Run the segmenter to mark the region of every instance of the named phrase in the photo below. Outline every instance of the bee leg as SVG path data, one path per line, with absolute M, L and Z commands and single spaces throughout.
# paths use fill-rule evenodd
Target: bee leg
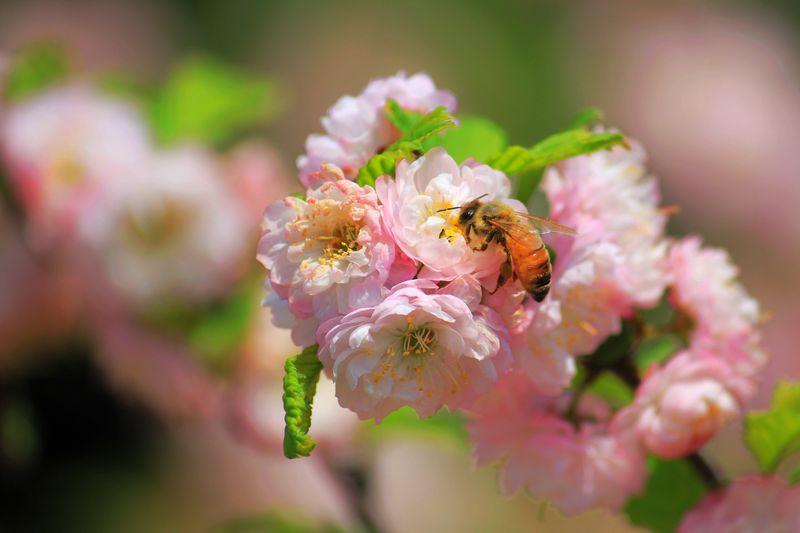
M 510 257 L 507 253 L 507 258 L 505 262 L 501 265 L 496 287 L 496 288 L 488 294 L 492 295 L 497 292 L 513 275 L 513 271 Z
M 478 250 L 482 252 L 486 250 L 492 241 L 499 241 L 500 234 L 497 230 L 493 230 L 489 232 L 481 246 Z

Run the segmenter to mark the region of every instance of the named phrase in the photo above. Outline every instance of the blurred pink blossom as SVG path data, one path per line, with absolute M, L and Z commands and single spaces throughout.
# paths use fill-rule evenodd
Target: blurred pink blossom
M 437 90 L 432 80 L 425 73 L 409 76 L 401 72 L 394 76 L 372 81 L 358 97 L 346 96 L 339 99 L 322 120 L 327 135 L 310 135 L 306 142 L 306 153 L 298 158 L 298 167 L 300 171 L 300 180 L 306 188 L 318 186 L 318 181 L 312 174 L 318 171 L 322 163 L 334 164 L 342 168 L 346 176 L 352 179 L 370 157 L 399 138 L 401 133 L 386 119 L 384 107 L 388 98 L 395 99 L 401 107 L 413 111 L 424 113 L 442 105 L 453 112 L 456 106 L 455 96 L 445 91 Z
M 113 286 L 136 304 L 146 304 L 169 298 L 203 299 L 219 294 L 239 272 L 242 263 L 249 252 L 251 224 L 231 184 L 227 183 L 218 162 L 212 154 L 198 147 L 185 146 L 155 154 L 120 176 L 109 190 L 103 202 L 84 216 L 81 232 L 97 253 Z
M 9 108 L 0 127 L 0 152 L 9 169 L 11 184 L 29 219 L 30 239 L 35 243 L 47 242 L 55 236 L 70 236 L 78 224 L 102 202 L 110 183 L 124 179 L 150 156 L 149 137 L 141 117 L 128 104 L 102 96 L 87 86 L 73 85 L 50 90 Z
M 401 161 L 397 166 L 395 180 L 383 175 L 375 184 L 381 202 L 384 223 L 402 251 L 413 260 L 422 262 L 425 266 L 418 275 L 422 278 L 448 280 L 460 275 L 471 274 L 478 278 L 492 277 L 491 283 L 495 283 L 500 265 L 506 258 L 500 247 L 493 247 L 481 253 L 471 249 L 457 224 L 459 210 L 455 209 L 441 214 L 438 210 L 460 206 L 486 193 L 486 201 L 501 200 L 517 210 L 525 212 L 525 208 L 520 202 L 509 198 L 511 190 L 510 182 L 504 174 L 485 165 L 457 165 L 454 159 L 442 148 L 434 148 L 412 163 Z
M 225 178 L 230 184 L 239 201 L 240 206 L 244 208 L 250 220 L 258 222 L 263 214 L 264 206 L 288 194 L 288 180 L 279 156 L 275 149 L 263 142 L 249 140 L 237 145 L 227 154 L 223 161 Z
M 740 376 L 726 363 L 712 353 L 698 350 L 681 352 L 661 367 L 653 366 L 637 390 L 634 402 L 616 414 L 613 430 L 621 434 L 628 434 L 641 441 L 646 449 L 662 457 L 671 458 L 682 456 L 693 452 L 700 448 L 724 426 L 739 415 L 745 399 L 753 394 L 754 386 L 750 381 Z
M 110 382 L 124 394 L 159 414 L 167 420 L 178 421 L 213 417 L 219 413 L 221 386 L 194 362 L 191 352 L 181 341 L 144 329 L 128 320 L 120 320 L 116 317 L 109 317 L 97 329 L 99 334 L 98 345 L 95 351 L 95 360 Z
M 451 409 L 468 406 L 481 394 L 487 392 L 510 363 L 508 333 L 494 312 L 480 305 L 481 288 L 473 278 L 460 278 L 443 288 L 428 280 L 416 280 L 398 284 L 376 307 L 366 307 L 322 324 L 318 333 L 320 348 L 319 356 L 328 374 L 333 377 L 340 404 L 356 412 L 361 419 L 374 418 L 378 421 L 401 406 L 410 405 L 422 417 L 430 417 L 444 405 Z
M 692 346 L 705 348 L 712 351 L 725 360 L 743 375 L 753 377 L 765 364 L 766 356 L 758 345 L 759 337 L 756 326 L 760 318 L 759 303 L 748 294 L 742 285 L 737 281 L 738 269 L 732 264 L 727 252 L 722 249 L 703 247 L 699 237 L 691 237 L 672 243 L 669 255 L 669 264 L 672 283 L 670 298 L 674 306 L 686 313 L 694 320 L 694 327 L 691 339 Z
M 548 499 L 565 514 L 576 514 L 597 506 L 619 510 L 628 498 L 643 488 L 646 472 L 643 453 L 633 444 L 609 432 L 607 422 L 610 413 L 606 405 L 591 397 L 584 397 L 576 412 L 569 415 L 581 419 L 574 423 L 564 417 L 569 401 L 567 396 L 542 396 L 526 376 L 518 373 L 510 373 L 500 380 L 493 390 L 478 401 L 472 411 L 469 429 L 475 444 L 475 456 L 479 464 L 502 461 L 500 483 L 505 493 L 512 494 L 524 488 L 534 497 Z
M 691 511 L 685 516 L 678 529 L 679 533 L 702 533 L 715 531 L 726 532 L 740 532 L 789 533 L 800 531 L 800 487 L 789 485 L 781 479 L 773 476 L 747 476 L 736 479 L 729 486 L 710 493 Z
M 17 363 L 26 363 L 19 358 L 32 352 L 34 348 L 48 347 L 59 344 L 79 325 L 83 294 L 81 279 L 75 272 L 60 268 L 58 264 L 44 260 L 39 254 L 33 253 L 26 247 L 13 217 L 0 204 L 0 306 L 0 373 Z

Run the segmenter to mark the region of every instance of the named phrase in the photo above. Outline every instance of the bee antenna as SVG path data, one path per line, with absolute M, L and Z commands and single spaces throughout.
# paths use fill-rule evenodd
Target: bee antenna
M 475 198 L 473 201 L 476 201 L 480 199 L 489 195 L 489 193 L 485 193 Z
M 453 207 L 445 208 L 437 210 L 436 213 L 453 210 L 460 209 L 461 209 L 462 206 L 455 206 Z

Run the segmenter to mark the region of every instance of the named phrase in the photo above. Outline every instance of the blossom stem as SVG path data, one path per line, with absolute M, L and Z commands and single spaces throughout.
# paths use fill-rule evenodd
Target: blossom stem
M 711 466 L 699 453 L 696 452 L 686 457 L 687 461 L 711 491 L 720 488 L 723 484 Z

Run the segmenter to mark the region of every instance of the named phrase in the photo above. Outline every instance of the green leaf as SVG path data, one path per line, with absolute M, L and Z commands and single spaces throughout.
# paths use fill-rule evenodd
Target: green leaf
M 35 93 L 64 81 L 69 73 L 69 64 L 66 53 L 59 47 L 53 44 L 40 43 L 27 47 L 18 54 L 14 55 L 5 77 L 3 91 L 4 97 L 11 102 L 17 102 Z
M 685 514 L 697 504 L 706 493 L 706 486 L 689 464 L 682 459 L 668 461 L 649 457 L 648 466 L 650 473 L 644 492 L 628 501 L 625 512 L 632 524 L 646 528 L 655 533 L 670 533 L 674 532 Z
M 529 149 L 519 146 L 513 145 L 506 148 L 501 152 L 489 158 L 487 163 L 494 168 L 503 172 L 508 175 L 517 174 L 531 168 L 532 157 Z
M 532 199 L 544 175 L 544 168 L 534 168 L 520 173 L 516 175 L 515 192 L 514 197 L 521 201 L 524 204 L 529 206 Z
M 259 306 L 260 284 L 252 280 L 248 280 L 239 286 L 223 304 L 206 312 L 192 328 L 189 334 L 189 343 L 195 353 L 207 364 L 221 370 L 230 362 L 232 357 L 239 346 Z
M 575 129 L 555 134 L 536 144 L 530 151 L 532 160 L 530 164 L 533 167 L 545 167 L 562 160 L 604 149 L 609 149 L 619 145 L 625 145 L 626 141 L 624 135 L 617 133 L 593 133 L 583 129 Z
M 596 378 L 592 382 L 585 390 L 589 393 L 598 396 L 606 401 L 612 408 L 617 409 L 629 404 L 633 399 L 633 392 L 629 386 L 620 378 L 612 372 L 608 371 L 604 371 Z
M 657 326 L 667 326 L 672 323 L 675 318 L 677 313 L 670 303 L 666 293 L 665 293 L 656 305 L 657 306 L 647 309 L 640 309 L 635 312 L 641 321 Z
M 552 135 L 528 149 L 518 146 L 511 146 L 487 161 L 489 165 L 508 174 L 515 174 L 537 168 L 547 167 L 559 161 L 580 155 L 618 146 L 626 146 L 626 141 L 624 135 L 617 133 L 594 133 L 582 128 L 569 130 Z
M 453 116 L 443 107 L 439 107 L 418 119 L 400 139 L 388 147 L 385 151 L 372 157 L 359 171 L 356 181 L 359 185 L 374 185 L 377 178 L 383 175 L 393 175 L 396 164 L 400 160 L 415 157 L 424 151 L 423 143 L 431 137 L 456 125 Z
M 424 143 L 424 148 L 427 150 L 436 146 L 440 146 L 446 149 L 449 155 L 459 163 L 471 157 L 478 161 L 484 161 L 503 150 L 507 144 L 507 135 L 504 130 L 492 121 L 482 117 L 474 116 L 458 116 L 459 126 L 429 140 Z
M 800 384 L 781 382 L 776 386 L 770 409 L 766 411 L 752 411 L 746 415 L 744 432 L 746 443 L 756 458 L 762 471 L 766 473 L 774 473 L 785 459 L 800 449 Z
M 800 466 L 798 466 L 792 471 L 789 477 L 789 480 L 790 484 L 794 485 L 800 483 Z
M 599 109 L 595 107 L 589 107 L 580 111 L 575 117 L 570 124 L 570 129 L 583 128 L 597 124 L 602 123 L 604 119 L 604 113 Z
M 685 345 L 677 335 L 667 334 L 644 340 L 636 350 L 635 358 L 635 362 L 639 371 L 644 371 L 653 363 L 665 361 Z
M 303 350 L 300 354 L 291 357 L 285 362 L 284 390 L 283 399 L 285 414 L 285 429 L 283 445 L 284 455 L 291 459 L 309 455 L 317 444 L 308 434 L 311 423 L 312 406 L 317 384 L 323 367 L 317 356 L 318 345 L 313 345 Z
M 409 132 L 415 123 L 421 119 L 423 115 L 421 113 L 404 109 L 393 99 L 387 99 L 385 106 L 386 115 L 390 122 L 404 134 Z
M 208 533 L 344 533 L 341 529 L 334 525 L 324 524 L 316 525 L 303 520 L 302 514 L 298 517 L 296 513 L 282 512 L 268 512 L 261 514 L 241 517 L 233 519 L 211 529 Z
M 217 144 L 229 140 L 244 128 L 267 121 L 277 115 L 282 106 L 282 97 L 277 83 L 270 79 L 250 75 L 206 57 L 194 57 L 184 62 L 176 68 L 160 94 L 156 96 L 151 106 L 151 114 L 157 139 L 163 143 L 172 143 L 181 140 L 193 140 Z
M 40 441 L 34 419 L 34 413 L 26 401 L 13 398 L 6 398 L 3 405 L 0 409 L 0 449 L 6 461 L 15 466 L 26 465 L 33 459 L 40 449 Z
M 620 333 L 609 337 L 600 345 L 594 353 L 589 356 L 591 365 L 599 367 L 604 367 L 611 366 L 618 361 L 631 353 L 632 346 L 634 337 L 633 332 L 633 328 L 629 322 L 624 321 Z

